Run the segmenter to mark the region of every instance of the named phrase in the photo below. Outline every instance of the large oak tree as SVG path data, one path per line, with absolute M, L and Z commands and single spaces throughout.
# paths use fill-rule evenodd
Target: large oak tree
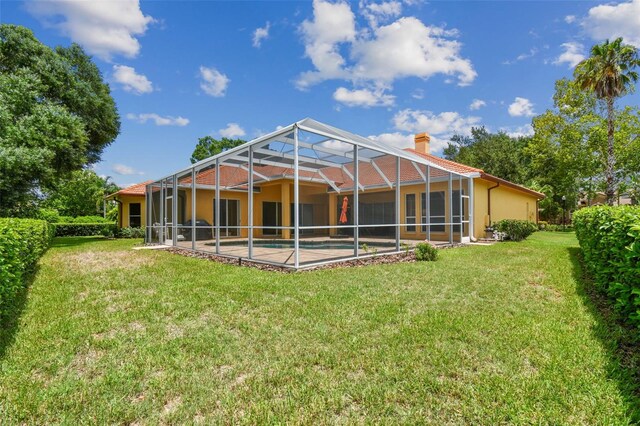
M 72 172 L 99 161 L 103 150 L 117 137 L 120 127 L 120 119 L 108 85 L 104 82 L 100 72 L 89 56 L 77 45 L 52 49 L 38 41 L 30 30 L 20 26 L 0 24 L 0 215 L 22 214 L 35 194 L 53 186 Z

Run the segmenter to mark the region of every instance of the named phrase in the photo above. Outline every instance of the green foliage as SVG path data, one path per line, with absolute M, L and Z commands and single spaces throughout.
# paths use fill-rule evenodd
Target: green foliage
M 49 246 L 53 233 L 54 227 L 43 220 L 25 219 L 12 219 L 0 218 L 0 318 L 6 313 L 7 308 L 13 301 L 16 295 L 25 284 L 24 279 L 33 269 L 39 258 Z
M 550 222 L 560 222 L 563 210 L 562 196 L 567 197 L 566 206 L 568 211 L 572 210 L 579 198 L 593 199 L 596 194 L 606 190 L 605 172 L 608 161 L 607 119 L 603 111 L 607 108 L 593 93 L 583 91 L 575 81 L 563 79 L 556 82 L 556 91 L 554 97 L 554 109 L 546 111 L 533 119 L 534 134 L 524 152 L 531 160 L 530 169 L 531 187 L 545 193 L 546 198 L 540 202 L 540 217 Z M 632 182 L 632 177 L 640 174 L 640 160 L 637 153 L 640 148 L 640 112 L 637 107 L 627 107 L 615 110 L 615 144 L 614 148 L 618 177 Z
M 199 139 L 190 159 L 191 163 L 195 163 L 206 158 L 216 155 L 223 151 L 236 147 L 246 142 L 241 139 L 235 139 L 223 138 L 218 140 L 210 136 L 206 136 Z
M 637 50 L 634 46 L 623 44 L 622 38 L 618 38 L 611 42 L 607 40 L 601 44 L 594 45 L 591 50 L 591 56 L 578 64 L 574 72 L 576 82 L 582 90 L 592 93 L 598 98 L 606 101 L 607 113 L 607 144 L 606 161 L 604 169 L 605 181 L 605 192 L 608 204 L 612 206 L 618 189 L 618 178 L 616 174 L 615 133 L 615 110 L 614 103 L 615 99 L 624 95 L 633 90 L 633 85 L 638 79 L 636 68 L 640 66 L 640 58 Z
M 62 179 L 55 183 L 55 186 L 46 192 L 46 199 L 43 204 L 48 207 L 57 209 L 62 215 L 73 216 L 94 215 L 101 212 L 103 208 L 103 199 L 105 194 L 118 191 L 107 187 L 108 184 L 105 179 L 101 178 L 92 170 L 83 169 L 72 172 L 68 179 Z
M 573 219 L 577 237 L 583 252 L 586 266 L 588 270 L 593 277 L 597 287 L 609 297 L 615 306 L 630 323 L 640 327 L 640 206 L 623 206 L 617 207 L 597 206 L 579 210 L 574 214 Z
M 2 23 L 0 27 L 0 214 L 9 215 L 23 214 L 38 195 L 38 191 L 54 187 L 59 180 L 73 171 L 98 161 L 104 148 L 112 142 L 119 133 L 120 122 L 114 101 L 111 97 L 108 85 L 104 83 L 98 69 L 77 44 L 67 48 L 58 47 L 55 51 L 39 42 L 27 28 Z
M 117 231 L 116 223 L 106 223 L 103 222 L 99 223 L 55 223 L 55 237 L 76 236 L 95 236 L 99 235 L 108 236 L 113 236 Z
M 145 232 L 144 228 L 136 227 L 124 227 L 118 229 L 115 236 L 118 238 L 145 238 Z
M 524 220 L 504 219 L 494 225 L 495 230 L 504 234 L 507 239 L 514 241 L 522 241 L 538 230 L 537 224 Z
M 55 223 L 60 222 L 60 215 L 57 209 L 49 208 L 39 208 L 36 213 L 36 219 L 44 220 L 50 223 Z
M 415 245 L 415 252 L 416 260 L 421 261 L 436 261 L 438 257 L 438 251 L 435 247 L 430 244 L 426 242 L 421 242 Z
M 64 216 L 60 216 L 58 223 L 81 224 L 107 223 L 113 223 L 116 221 L 100 216 L 91 215 L 93 216 L 80 216 L 76 217 Z
M 524 150 L 528 143 L 529 137 L 512 137 L 503 132 L 492 134 L 483 127 L 472 129 L 471 136 L 454 135 L 444 152 L 446 158 L 460 163 L 479 168 L 488 173 L 515 183 L 526 184 L 528 178 L 529 160 Z

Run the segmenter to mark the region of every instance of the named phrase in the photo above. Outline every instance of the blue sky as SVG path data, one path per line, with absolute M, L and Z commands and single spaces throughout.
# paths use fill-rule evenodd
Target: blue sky
M 122 119 L 121 135 L 104 153 L 103 161 L 94 167 L 99 174 L 112 176 L 120 186 L 160 177 L 186 166 L 198 138 L 207 135 L 253 138 L 308 116 L 356 133 L 402 147 L 410 146 L 414 134 L 425 130 L 432 134 L 432 151 L 438 155 L 452 133 L 468 133 L 471 127 L 483 125 L 493 131 L 502 130 L 514 134 L 530 134 L 531 117 L 551 107 L 555 80 L 572 75 L 573 65 L 587 54 L 591 44 L 622 35 L 627 42 L 640 47 L 640 0 L 615 3 L 576 1 L 436 1 L 404 0 L 344 2 L 228 1 L 113 1 L 3 1 L 0 7 L 0 22 L 28 26 L 43 43 L 52 46 L 78 42 L 95 60 L 110 85 Z M 623 103 L 639 104 L 640 94 L 625 97 Z

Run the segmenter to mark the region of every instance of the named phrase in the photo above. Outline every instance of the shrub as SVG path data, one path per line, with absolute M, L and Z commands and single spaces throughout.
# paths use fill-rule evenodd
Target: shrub
M 504 239 L 508 239 L 514 241 L 521 241 L 525 239 L 537 230 L 537 226 L 533 223 L 525 220 L 503 219 L 494 225 L 495 230 L 504 234 Z
M 60 222 L 60 216 L 58 210 L 51 208 L 41 208 L 37 211 L 36 216 L 36 218 L 39 219 L 44 220 L 50 223 L 55 223 Z
M 92 236 L 101 235 L 110 236 L 114 235 L 117 229 L 115 223 L 55 223 L 55 236 L 61 237 L 64 236 Z
M 548 223 L 547 221 L 538 221 L 538 230 L 545 230 L 549 224 Z
M 145 238 L 145 232 L 143 228 L 137 227 L 124 227 L 119 229 L 118 229 L 115 236 L 118 238 Z
M 577 237 L 583 252 L 586 269 L 593 278 L 597 289 L 608 296 L 616 308 L 628 322 L 640 327 L 640 206 L 622 206 L 616 207 L 598 206 L 581 209 L 574 213 L 573 220 Z
M 421 261 L 433 261 L 437 260 L 438 255 L 438 251 L 435 247 L 430 244 L 425 242 L 422 242 L 415 245 L 415 252 L 416 260 Z
M 74 224 L 91 224 L 108 223 L 112 223 L 116 221 L 105 218 L 101 216 L 80 216 L 76 217 L 66 216 L 61 216 L 57 222 L 59 223 Z
M 12 302 L 19 291 L 24 285 L 26 276 L 32 271 L 39 258 L 47 249 L 53 236 L 53 227 L 44 220 L 30 219 L 4 219 L 0 220 L 0 317 L 5 315 L 8 307 Z

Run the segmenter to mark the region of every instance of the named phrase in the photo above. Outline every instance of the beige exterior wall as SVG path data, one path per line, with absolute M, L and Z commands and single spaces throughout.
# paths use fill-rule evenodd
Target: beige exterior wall
M 146 226 L 146 205 L 144 196 L 123 195 L 117 197 L 117 200 L 121 202 L 119 212 L 120 210 L 120 221 L 119 225 L 122 227 L 129 227 L 130 225 L 129 221 L 130 217 L 130 204 L 135 203 L 140 203 L 141 207 L 141 227 Z
M 477 178 L 474 181 L 474 237 L 485 237 L 485 228 L 490 224 L 505 218 L 526 220 L 536 222 L 537 205 L 535 196 L 501 185 L 491 191 L 491 218 L 488 211 L 488 191 L 495 183 Z M 314 222 L 319 225 L 338 225 L 338 206 L 342 206 L 342 198 L 350 193 L 327 193 L 327 185 L 316 183 L 301 182 L 299 193 L 301 203 L 314 204 Z M 282 179 L 262 185 L 260 193 L 254 193 L 254 226 L 262 226 L 262 203 L 266 201 L 283 203 L 282 215 L 283 226 L 292 226 L 293 219 L 289 207 L 293 200 L 293 181 Z M 197 189 L 196 208 L 196 218 L 213 223 L 213 207 L 215 194 L 215 190 Z M 421 203 L 421 194 L 425 192 L 425 184 L 414 185 L 401 187 L 401 203 L 400 210 L 402 223 L 405 219 L 406 195 L 415 193 L 416 205 L 416 222 L 420 223 L 422 214 Z M 129 203 L 141 203 L 142 226 L 146 226 L 146 204 L 143 196 L 119 196 L 118 200 L 122 201 L 121 214 L 121 226 L 125 227 L 129 226 Z M 248 226 L 248 197 L 246 192 L 234 191 L 220 191 L 221 198 L 238 200 L 240 205 L 240 226 Z M 388 188 L 382 188 L 359 193 L 363 194 L 378 194 L 377 201 L 395 201 L 395 191 Z M 422 232 L 418 224 L 414 232 L 409 232 L 405 226 L 401 230 L 401 238 L 421 240 L 426 239 L 426 232 Z M 185 222 L 191 218 L 191 189 L 181 189 L 185 195 Z M 448 225 L 445 232 L 431 232 L 432 240 L 449 240 Z M 443 191 L 447 192 L 448 182 L 431 183 L 431 192 Z M 448 221 L 450 208 L 449 197 L 445 199 L 445 221 Z M 258 229 L 254 230 L 254 237 L 263 237 L 262 230 Z M 453 179 L 453 190 L 457 190 L 459 185 L 458 180 Z M 284 230 L 282 238 L 291 238 L 290 233 Z M 241 237 L 247 237 L 247 229 L 241 231 Z M 468 193 L 464 179 L 463 192 Z M 456 232 L 454 240 L 459 238 Z
M 512 219 L 527 220 L 536 224 L 537 221 L 537 198 L 533 195 L 502 185 L 495 187 L 496 183 L 476 178 L 474 181 L 474 192 L 475 216 L 474 233 L 477 238 L 485 236 L 485 228 L 491 224 L 504 219 Z M 491 213 L 489 216 L 489 188 L 494 187 L 491 191 Z

